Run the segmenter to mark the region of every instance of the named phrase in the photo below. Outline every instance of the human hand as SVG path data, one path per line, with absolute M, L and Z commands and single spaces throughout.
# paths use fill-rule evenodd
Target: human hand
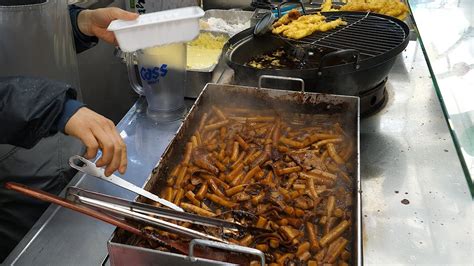
M 76 137 L 82 141 L 86 147 L 88 152 L 83 156 L 90 160 L 95 157 L 99 148 L 102 150 L 102 157 L 95 163 L 99 167 L 106 166 L 105 175 L 109 176 L 118 169 L 121 174 L 125 173 L 127 166 L 127 157 L 126 146 L 116 129 L 114 123 L 110 120 L 102 116 L 87 108 L 81 108 L 70 118 L 65 127 L 65 133 L 72 136 Z
M 113 7 L 103 8 L 92 10 L 84 10 L 80 12 L 77 19 L 77 23 L 80 31 L 84 34 L 90 36 L 95 36 L 109 43 L 113 44 L 117 44 L 115 36 L 112 32 L 107 31 L 107 28 L 112 21 L 117 19 L 126 20 L 133 20 L 138 18 L 138 14 L 126 11 L 119 8 Z

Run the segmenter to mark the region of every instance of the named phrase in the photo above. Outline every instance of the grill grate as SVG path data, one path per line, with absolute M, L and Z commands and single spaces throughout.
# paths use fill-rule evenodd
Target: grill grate
M 338 50 L 349 49 L 357 49 L 360 53 L 362 60 L 378 56 L 388 52 L 402 44 L 407 37 L 403 28 L 398 24 L 386 18 L 378 16 L 371 16 L 369 13 L 365 14 L 360 13 L 354 14 L 345 14 L 341 12 L 336 12 L 329 14 L 324 14 L 327 21 L 332 21 L 341 18 L 349 24 L 326 32 L 317 32 L 300 40 L 296 40 L 280 37 L 291 43 L 330 48 Z

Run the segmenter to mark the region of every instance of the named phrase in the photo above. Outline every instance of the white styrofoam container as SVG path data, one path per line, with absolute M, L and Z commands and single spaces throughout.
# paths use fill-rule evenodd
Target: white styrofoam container
M 201 8 L 195 6 L 156 12 L 140 15 L 137 20 L 130 21 L 118 20 L 112 21 L 108 27 L 108 31 L 113 31 L 121 50 L 125 52 L 132 52 L 141 49 L 173 43 L 190 41 L 197 37 L 200 31 L 199 24 L 199 20 L 205 13 Z

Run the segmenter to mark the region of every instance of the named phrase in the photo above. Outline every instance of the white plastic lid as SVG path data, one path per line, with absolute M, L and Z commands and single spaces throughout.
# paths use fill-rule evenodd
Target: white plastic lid
M 135 28 L 139 28 L 144 26 L 163 23 L 188 19 L 199 18 L 204 16 L 204 12 L 200 7 L 195 6 L 193 7 L 188 7 L 156 12 L 140 15 L 137 19 L 132 21 L 116 20 L 112 21 L 108 27 L 108 31 L 116 31 L 126 29 Z

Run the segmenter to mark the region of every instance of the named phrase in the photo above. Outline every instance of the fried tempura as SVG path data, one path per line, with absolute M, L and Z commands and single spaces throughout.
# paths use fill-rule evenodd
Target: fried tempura
M 331 30 L 341 25 L 346 25 L 347 23 L 340 18 L 333 21 L 328 22 L 324 21 L 321 21 L 311 25 L 306 24 L 297 22 L 295 26 L 284 32 L 283 31 L 283 36 L 293 39 L 301 39 L 314 33 L 315 32 L 323 32 Z
M 361 11 L 368 12 L 368 11 L 395 17 L 401 20 L 405 19 L 408 14 L 409 10 L 405 3 L 399 0 L 348 0 L 347 4 L 343 5 L 340 9 L 340 11 Z
M 282 25 L 285 25 L 297 19 L 301 16 L 301 13 L 299 11 L 295 10 L 292 10 L 287 13 L 288 14 L 283 15 L 280 19 L 273 24 L 273 27 L 278 27 Z
M 324 1 L 321 5 L 321 10 L 322 12 L 333 11 L 337 11 L 337 9 L 333 9 L 332 6 L 332 0 L 324 0 Z
M 283 17 L 275 23 L 272 32 L 274 34 L 280 34 L 287 38 L 296 39 L 301 39 L 314 33 L 315 32 L 322 32 L 330 30 L 335 28 L 341 25 L 347 25 L 347 23 L 340 18 L 331 22 L 327 22 L 325 17 L 318 13 L 319 14 L 299 16 L 298 15 L 297 19 L 290 20 L 288 15 L 287 19 Z M 293 13 L 294 18 L 296 13 Z M 296 11 L 294 12 L 300 13 Z

